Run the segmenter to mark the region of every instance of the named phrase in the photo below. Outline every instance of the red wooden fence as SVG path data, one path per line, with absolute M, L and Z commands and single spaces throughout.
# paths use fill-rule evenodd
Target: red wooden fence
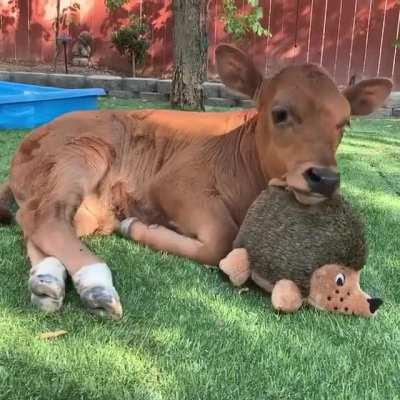
M 310 62 L 321 64 L 334 76 L 338 83 L 345 84 L 353 74 L 368 77 L 379 75 L 393 78 L 398 89 L 400 85 L 400 50 L 395 49 L 393 42 L 399 36 L 400 20 L 400 0 L 260 0 L 264 13 L 263 23 L 273 32 L 270 38 L 248 38 L 239 45 L 245 48 L 260 67 L 269 74 L 284 64 Z M 163 75 L 172 69 L 172 21 L 171 0 L 132 0 L 122 9 L 112 15 L 106 11 L 103 0 L 61 0 L 62 8 L 78 1 L 81 10 L 70 18 L 76 23 L 69 25 L 68 31 L 74 38 L 81 30 L 88 29 L 94 37 L 94 60 L 100 64 L 127 69 L 127 61 L 122 58 L 111 48 L 110 35 L 114 28 L 125 24 L 130 13 L 140 13 L 148 16 L 152 26 L 150 51 L 144 70 L 145 75 Z M 56 13 L 56 0 L 0 0 L 0 58 L 46 61 L 52 60 L 54 50 L 54 32 L 52 26 Z M 229 40 L 220 21 L 222 0 L 210 0 L 209 5 L 209 74 L 215 73 L 215 48 L 218 43 Z

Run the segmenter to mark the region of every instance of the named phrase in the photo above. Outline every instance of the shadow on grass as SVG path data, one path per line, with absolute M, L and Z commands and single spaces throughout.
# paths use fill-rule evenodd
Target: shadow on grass
M 0 362 L 9 363 L 18 371 L 24 371 L 24 375 L 16 373 L 12 378 L 5 370 L 2 377 L 0 372 L 0 387 L 4 390 L 1 394 L 4 399 L 55 399 L 65 400 L 66 398 L 75 399 L 160 399 L 161 395 L 157 387 L 156 376 L 158 371 L 154 368 L 145 366 L 145 354 L 135 357 L 131 355 L 127 357 L 123 354 L 119 354 L 115 348 L 112 349 L 116 358 L 124 357 L 124 365 L 130 360 L 129 379 L 122 374 L 118 380 L 118 374 L 120 367 L 110 359 L 107 351 L 100 351 L 96 353 L 96 349 L 82 345 L 82 352 L 91 350 L 93 354 L 87 354 L 96 365 L 87 364 L 85 372 L 73 370 L 65 358 L 68 354 L 67 348 L 69 340 L 64 340 L 63 345 L 49 343 L 34 345 L 32 350 L 27 348 L 15 350 L 10 358 L 0 354 Z M 52 348 L 59 351 L 59 357 L 46 356 L 46 348 Z M 125 348 L 120 350 L 126 352 Z M 151 378 L 146 377 L 147 373 Z
M 349 135 L 349 139 L 358 140 L 362 140 L 368 143 L 377 143 L 390 146 L 391 147 L 400 147 L 400 140 L 396 139 L 393 134 L 393 138 L 388 139 L 384 137 L 379 137 L 377 132 L 373 132 L 369 133 L 355 130 Z M 400 124 L 399 127 L 400 129 Z M 400 139 L 400 134 L 399 137 Z

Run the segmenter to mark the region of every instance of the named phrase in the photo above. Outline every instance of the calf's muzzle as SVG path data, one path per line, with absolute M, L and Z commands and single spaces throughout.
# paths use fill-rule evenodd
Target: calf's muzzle
M 311 192 L 321 194 L 326 197 L 331 197 L 336 191 L 339 187 L 340 183 L 340 174 L 337 172 L 329 168 L 323 168 L 313 167 L 306 170 L 303 175 L 309 187 Z

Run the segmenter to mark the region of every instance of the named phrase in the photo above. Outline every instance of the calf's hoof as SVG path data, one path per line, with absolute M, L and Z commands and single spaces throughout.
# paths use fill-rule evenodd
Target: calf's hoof
M 41 311 L 48 313 L 56 312 L 56 311 L 60 310 L 63 304 L 64 298 L 64 297 L 57 298 L 53 298 L 49 296 L 41 294 L 38 295 L 32 292 L 31 295 L 31 303 L 38 307 Z
M 99 316 L 103 318 L 109 318 L 119 320 L 122 316 L 122 306 L 120 302 L 118 294 L 114 288 L 96 286 L 88 289 L 84 291 L 80 294 L 81 299 L 90 312 Z
M 88 309 L 92 313 L 103 318 L 110 318 L 116 320 L 120 319 L 123 315 L 122 306 L 117 292 L 113 285 L 111 272 L 107 265 L 103 263 L 98 263 L 83 267 L 76 273 L 72 277 L 73 281 L 82 301 Z
M 30 274 L 30 278 L 28 283 L 31 294 L 31 302 L 45 312 L 53 312 L 57 311 L 62 307 L 65 295 L 65 280 L 67 275 L 66 270 L 59 260 L 53 257 L 47 257 L 38 264 L 32 267 Z

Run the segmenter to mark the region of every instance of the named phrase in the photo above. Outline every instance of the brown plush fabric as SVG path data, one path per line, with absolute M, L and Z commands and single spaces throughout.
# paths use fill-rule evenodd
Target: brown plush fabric
M 250 208 L 234 243 L 234 248 L 245 247 L 249 254 L 250 268 L 273 284 L 282 279 L 288 279 L 294 281 L 299 287 L 304 297 L 309 295 L 311 274 L 318 268 L 326 264 L 337 264 L 350 267 L 355 270 L 360 270 L 366 262 L 367 250 L 364 234 L 364 227 L 359 217 L 355 214 L 350 205 L 343 197 L 339 196 L 314 206 L 305 206 L 296 201 L 293 194 L 281 188 L 267 187 L 259 196 Z

